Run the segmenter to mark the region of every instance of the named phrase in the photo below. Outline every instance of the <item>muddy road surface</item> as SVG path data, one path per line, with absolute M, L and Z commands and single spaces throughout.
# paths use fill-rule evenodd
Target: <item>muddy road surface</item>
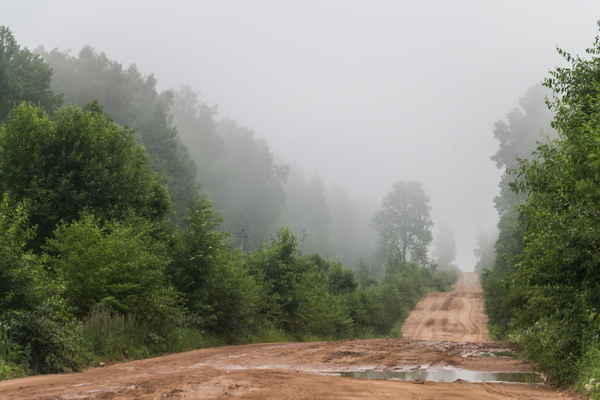
M 580 399 L 571 392 L 555 389 L 545 384 L 474 382 L 458 379 L 447 382 L 426 379 L 402 381 L 392 377 L 385 379 L 364 379 L 341 375 L 359 371 L 372 371 L 370 375 L 404 373 L 426 369 L 432 371 L 478 371 L 523 373 L 532 372 L 532 367 L 511 356 L 505 345 L 488 339 L 479 283 L 475 274 L 465 274 L 452 293 L 435 293 L 424 296 L 403 327 L 404 339 L 350 340 L 334 342 L 245 345 L 202 350 L 90 369 L 81 373 L 41 376 L 0 382 L 0 399 L 217 399 L 509 399 Z
M 434 341 L 484 342 L 488 340 L 486 324 L 487 320 L 483 308 L 482 289 L 477 274 L 473 273 L 465 273 L 459 282 L 455 285 L 457 289 L 448 293 L 430 293 L 424 296 L 409 316 L 402 327 L 403 337 L 408 339 Z

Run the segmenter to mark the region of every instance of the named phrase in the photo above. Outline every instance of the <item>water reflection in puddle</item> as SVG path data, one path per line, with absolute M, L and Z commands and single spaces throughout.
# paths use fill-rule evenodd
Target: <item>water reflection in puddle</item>
M 434 370 L 421 369 L 416 371 L 404 371 L 400 372 L 390 371 L 376 371 L 370 370 L 339 373 L 344 376 L 367 379 L 392 379 L 412 381 L 430 381 L 453 382 L 459 379 L 471 382 L 500 382 L 523 383 L 542 383 L 546 380 L 539 375 L 534 373 L 521 373 L 489 372 L 473 371 L 458 369 Z

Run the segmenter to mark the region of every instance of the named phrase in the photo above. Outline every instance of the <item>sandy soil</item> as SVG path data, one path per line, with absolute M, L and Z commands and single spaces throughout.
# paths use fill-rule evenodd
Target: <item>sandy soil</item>
M 483 306 L 482 290 L 477 273 L 465 273 L 461 279 L 456 285 L 456 290 L 449 293 L 430 293 L 424 296 L 409 316 L 402 327 L 403 337 L 408 339 L 421 340 L 475 342 L 489 341 L 486 325 L 487 319 L 484 313 Z
M 50 375 L 0 382 L 0 399 L 273 399 L 508 399 L 578 399 L 573 393 L 543 385 L 485 383 L 471 383 L 459 380 L 452 383 L 430 382 L 404 382 L 393 380 L 368 380 L 338 376 L 342 371 L 377 370 L 407 371 L 422 368 L 459 368 L 477 371 L 530 372 L 533 367 L 511 357 L 493 356 L 506 349 L 506 345 L 488 340 L 481 300 L 481 289 L 475 274 L 465 274 L 454 292 L 430 294 L 424 297 L 403 326 L 404 339 L 350 340 L 334 342 L 247 345 L 202 350 L 97 368 L 74 374 Z

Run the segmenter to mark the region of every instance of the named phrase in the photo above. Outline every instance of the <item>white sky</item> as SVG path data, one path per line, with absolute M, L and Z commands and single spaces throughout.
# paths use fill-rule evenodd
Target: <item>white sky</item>
M 473 250 L 478 229 L 493 227 L 497 218 L 491 201 L 497 191 L 498 173 L 489 158 L 498 147 L 492 136 L 493 124 L 513 108 L 529 86 L 543 79 L 549 70 L 563 63 L 555 50 L 556 45 L 574 54 L 583 54 L 598 33 L 596 22 L 600 17 L 600 0 L 514 0 L 348 1 L 220 0 L 210 1 L 102 0 L 0 0 L 0 23 L 9 27 L 20 44 L 34 50 L 38 45 L 77 52 L 86 44 L 127 66 L 135 62 L 144 75 L 154 73 L 162 90 L 187 84 L 202 92 L 202 101 L 219 107 L 219 117 L 229 117 L 266 138 L 273 153 L 302 166 L 307 175 L 318 169 L 329 188 L 338 184 L 353 194 L 364 193 L 378 202 L 397 180 L 419 180 L 431 198 L 433 222 L 449 224 L 456 234 L 459 267 L 469 270 L 474 266 Z

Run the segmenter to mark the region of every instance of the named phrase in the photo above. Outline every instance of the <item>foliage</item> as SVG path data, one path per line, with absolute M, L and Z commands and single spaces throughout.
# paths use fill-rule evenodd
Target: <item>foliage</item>
M 514 309 L 508 304 L 509 288 L 507 280 L 514 271 L 514 267 L 523 248 L 523 225 L 519 219 L 519 214 L 515 208 L 501 215 L 498 225 L 499 232 L 495 247 L 495 260 L 492 268 L 483 270 L 481 274 L 481 283 L 484 290 L 485 308 L 492 331 L 497 331 L 500 337 L 504 336 L 508 331 L 510 322 L 514 315 Z M 512 304 L 518 304 L 516 296 L 513 296 Z
M 80 318 L 87 317 L 96 309 L 104 309 L 111 312 L 126 315 L 134 315 L 145 320 L 166 323 L 177 311 L 176 306 L 177 296 L 174 290 L 165 282 L 165 267 L 168 261 L 165 245 L 153 237 L 153 224 L 140 218 L 131 217 L 125 221 L 107 221 L 103 224 L 92 215 L 85 215 L 81 220 L 59 226 L 54 236 L 44 248 L 49 256 L 47 262 L 50 269 L 54 271 L 65 286 L 64 297 L 76 316 Z
M 366 225 L 365 218 L 347 219 L 343 213 L 367 215 L 371 209 L 366 199 L 350 200 L 345 195 L 328 197 L 323 180 L 316 172 L 309 180 L 298 179 L 289 211 L 285 216 L 287 166 L 277 163 L 264 140 L 230 120 L 215 122 L 216 108 L 204 105 L 189 87 L 158 93 L 154 76 L 142 76 L 135 66 L 125 68 L 87 46 L 75 58 L 67 52 L 39 50 L 56 71 L 51 85 L 70 102 L 85 106 L 68 106 L 49 117 L 60 97 L 51 95 L 47 104 L 40 97 L 48 88 L 49 70 L 39 57 L 23 51 L 22 73 L 31 72 L 25 61 L 37 67 L 36 83 L 36 99 L 8 92 L 10 105 L 27 99 L 40 105 L 20 104 L 0 128 L 0 192 L 16 202 L 3 201 L 0 211 L 0 380 L 31 372 L 57 372 L 110 361 L 138 358 L 210 345 L 261 340 L 314 340 L 391 334 L 426 290 L 447 290 L 456 278 L 451 270 L 436 273 L 400 259 L 397 250 L 387 257 L 386 278 L 376 280 L 367 264 L 360 262 L 357 273 L 328 257 L 357 254 L 370 255 L 370 240 L 344 230 Z M 303 257 L 297 238 L 285 227 L 261 247 L 275 227 L 290 221 L 311 233 Z M 251 235 L 247 245 L 253 252 L 239 252 L 231 246 L 229 232 L 243 226 Z M 419 200 L 425 227 L 430 228 L 428 200 L 417 182 L 405 184 Z M 412 260 L 425 261 L 430 234 L 424 249 L 413 243 L 405 248 Z M 15 82 L 6 80 L 7 62 L 0 53 L 0 89 Z M 177 225 L 169 224 L 170 198 L 180 218 Z M 190 154 L 200 168 L 197 172 L 170 116 L 190 146 Z M 196 171 L 208 197 L 196 198 Z M 208 196 L 229 215 L 227 221 L 214 211 Z M 344 233 L 344 240 L 332 240 L 332 229 Z
M 522 329 L 531 329 L 532 324 L 544 321 L 551 326 L 569 326 L 568 336 L 564 346 L 554 346 L 552 373 L 562 380 L 571 380 L 572 376 L 559 374 L 560 369 L 572 364 L 574 357 L 578 357 L 591 327 L 586 318 L 600 301 L 600 274 L 599 270 L 600 236 L 598 232 L 598 205 L 600 201 L 597 188 L 599 182 L 597 154 L 600 154 L 600 94 L 598 77 L 600 73 L 600 58 L 596 57 L 587 61 L 561 52 L 573 67 L 556 69 L 546 83 L 557 94 L 551 104 L 557 115 L 553 124 L 559 134 L 559 140 L 539 145 L 536 159 L 521 162 L 520 179 L 514 186 L 517 190 L 529 192 L 527 202 L 519 208 L 527 223 L 522 258 L 510 280 L 515 292 L 524 294 L 515 298 L 519 303 L 513 326 Z M 600 50 L 600 42 L 597 38 L 595 47 L 587 52 L 595 56 Z
M 11 118 L 0 130 L 0 193 L 8 194 L 16 201 L 27 200 L 30 223 L 37 226 L 34 247 L 39 248 L 59 223 L 74 221 L 83 210 L 91 211 L 99 218 L 107 220 L 123 217 L 132 211 L 152 220 L 163 218 L 169 210 L 170 204 L 167 192 L 160 184 L 157 176 L 148 169 L 145 152 L 135 144 L 131 131 L 116 125 L 97 103 L 93 102 L 83 108 L 69 107 L 56 113 L 55 120 L 51 120 L 41 108 L 23 104 L 16 108 Z
M 363 260 L 359 260 L 356 273 L 356 277 L 359 283 L 361 289 L 365 289 L 369 287 L 377 284 L 377 280 L 372 276 L 369 265 L 364 262 Z
M 75 56 L 55 49 L 49 52 L 39 49 L 40 53 L 53 69 L 52 87 L 55 91 L 64 93 L 65 102 L 80 106 L 96 99 L 112 117 L 116 123 L 135 128 L 135 137 L 143 145 L 149 156 L 148 166 L 159 175 L 161 184 L 167 187 L 175 211 L 183 218 L 187 208 L 197 193 L 196 167 L 190 158 L 187 149 L 180 140 L 177 129 L 173 126 L 169 112 L 173 104 L 174 96 L 171 91 L 157 92 L 157 82 L 153 75 L 143 76 L 134 64 L 125 69 L 120 63 L 110 59 L 103 53 L 97 53 L 92 47 L 86 46 Z
M 398 255 L 403 262 L 409 259 L 423 265 L 427 264 L 427 255 L 428 247 L 432 241 L 431 229 L 433 225 L 430 216 L 429 198 L 424 191 L 419 182 L 413 181 L 408 183 L 397 182 L 393 185 L 392 190 L 383 198 L 381 209 L 374 215 L 371 226 L 378 232 L 378 242 L 381 253 L 384 259 Z
M 148 357 L 155 353 L 148 349 L 147 337 L 151 331 L 148 327 L 146 322 L 140 320 L 133 314 L 124 315 L 113 313 L 99 306 L 85 318 L 81 327 L 83 344 L 89 358 L 86 362 L 93 364 L 106 360 L 138 359 Z
M 171 261 L 167 269 L 168 275 L 177 289 L 183 296 L 186 305 L 192 312 L 197 313 L 202 309 L 202 303 L 206 296 L 204 290 L 211 270 L 215 269 L 221 261 L 221 256 L 225 248 L 226 235 L 220 233 L 215 230 L 223 219 L 212 210 L 210 202 L 205 198 L 200 198 L 190 205 L 186 218 L 186 229 L 178 232 L 171 254 Z
M 5 366 L 1 369 L 6 371 L 8 365 L 10 369 L 23 372 L 29 369 L 41 372 L 56 372 L 65 369 L 76 369 L 77 365 L 74 357 L 77 351 L 75 331 L 65 304 L 60 296 L 63 289 L 60 284 L 51 280 L 39 257 L 25 251 L 26 240 L 32 235 L 32 231 L 27 229 L 27 215 L 22 205 L 11 206 L 6 196 L 0 205 L 0 292 L 0 350 L 0 363 Z
M 493 250 L 488 241 L 487 234 L 480 232 L 477 238 L 478 246 L 475 250 L 478 261 L 475 269 L 480 273 L 485 301 L 485 307 L 489 320 L 490 331 L 501 339 L 507 334 L 510 320 L 514 317 L 514 309 L 509 304 L 509 293 L 514 293 L 513 304 L 519 303 L 515 292 L 508 289 L 508 278 L 512 273 L 522 251 L 523 229 L 522 217 L 515 208 L 519 204 L 523 203 L 527 196 L 527 191 L 515 192 L 509 187 L 516 179 L 520 160 L 530 159 L 539 143 L 545 138 L 555 138 L 558 133 L 551 127 L 552 113 L 546 105 L 544 100 L 549 91 L 541 85 L 537 84 L 528 89 L 524 96 L 519 99 L 519 106 L 507 113 L 506 118 L 495 123 L 493 133 L 499 144 L 498 150 L 491 158 L 503 172 L 499 186 L 499 193 L 494 200 L 496 209 L 500 215 L 498 226 L 498 235 Z
M 175 286 L 183 296 L 188 310 L 201 318 L 203 328 L 230 339 L 239 336 L 256 327 L 258 323 L 257 311 L 264 295 L 261 287 L 250 274 L 242 260 L 240 254 L 229 247 L 227 243 L 227 235 L 215 230 L 223 219 L 212 211 L 210 202 L 204 197 L 193 203 L 188 212 L 185 230 L 178 232 L 171 254 L 172 261 L 167 269 Z
M 592 48 L 587 50 L 590 60 L 572 56 L 559 49 L 559 53 L 572 65 L 568 68 L 557 68 L 543 84 L 554 91 L 554 97 L 547 102 L 556 116 L 552 124 L 558 134 L 558 139 L 539 143 L 533 158 L 519 160 L 518 179 L 510 184 L 513 190 L 526 195 L 524 202 L 518 206 L 518 215 L 504 214 L 501 220 L 508 228 L 501 227 L 497 247 L 498 254 L 503 248 L 517 257 L 498 258 L 493 270 L 484 273 L 483 285 L 486 292 L 486 305 L 491 321 L 509 329 L 510 337 L 522 345 L 527 356 L 558 382 L 586 382 L 580 384 L 586 391 L 593 393 L 590 375 L 598 366 L 594 360 L 597 332 L 593 321 L 600 299 L 600 240 L 598 212 L 600 175 L 599 174 L 600 134 L 600 40 L 598 36 Z
M 52 70 L 39 55 L 33 53 L 27 49 L 19 46 L 11 31 L 5 26 L 0 26 L 0 124 L 6 121 L 14 106 L 24 101 L 36 104 L 43 108 L 49 113 L 62 104 L 62 95 L 55 94 L 50 87 Z
M 596 339 L 587 344 L 579 361 L 576 369 L 581 372 L 576 382 L 576 387 L 587 395 L 592 399 L 596 400 L 600 399 L 600 348 L 597 337 Z
M 298 240 L 286 227 L 277 232 L 277 237 L 271 239 L 270 245 L 265 245 L 258 251 L 248 256 L 248 267 L 257 280 L 263 282 L 268 298 L 265 309 L 263 313 L 279 327 L 283 329 L 289 329 L 293 327 L 298 316 L 299 300 L 297 290 L 302 279 L 302 275 L 308 271 L 309 265 L 298 256 Z

